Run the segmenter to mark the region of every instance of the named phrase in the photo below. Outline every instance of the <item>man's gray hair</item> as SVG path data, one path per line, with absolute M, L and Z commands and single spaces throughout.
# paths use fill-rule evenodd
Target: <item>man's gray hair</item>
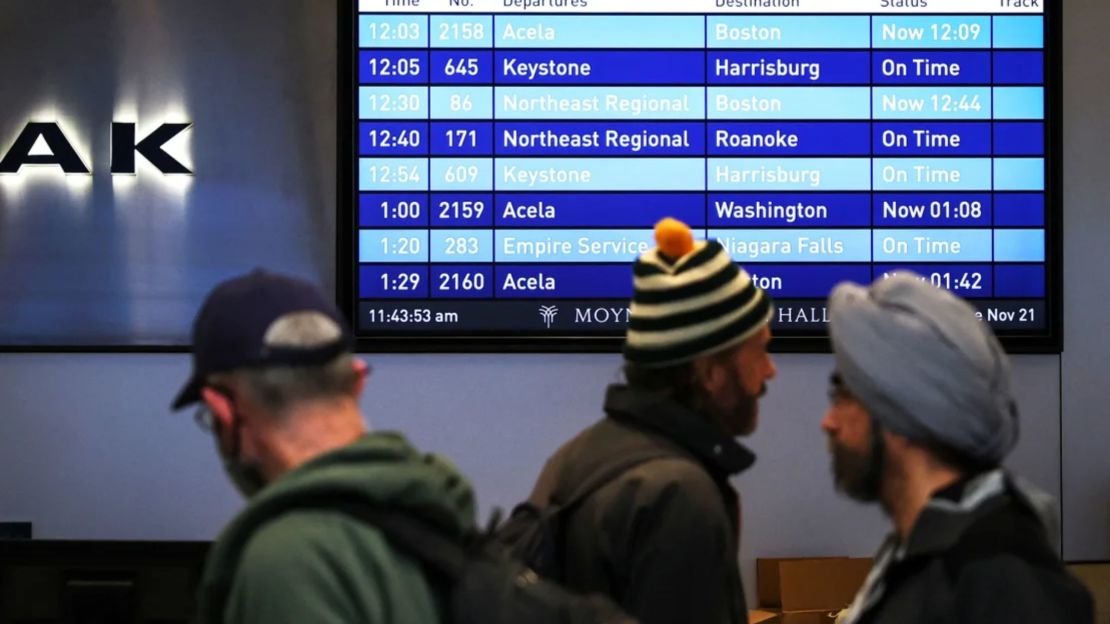
M 279 418 L 283 417 L 290 408 L 304 401 L 335 399 L 352 394 L 358 377 L 353 365 L 353 356 L 349 353 L 342 353 L 330 361 L 311 366 L 285 365 L 238 369 L 232 373 L 242 384 L 251 399 Z M 305 311 L 285 315 L 272 322 L 265 335 L 264 342 L 269 347 L 309 349 L 326 345 L 342 338 L 342 329 L 334 320 L 319 312 Z
M 283 315 L 275 320 L 267 329 L 263 339 L 264 344 L 269 347 L 296 348 L 316 348 L 332 343 L 341 338 L 342 330 L 338 324 L 328 316 L 317 311 L 302 311 Z

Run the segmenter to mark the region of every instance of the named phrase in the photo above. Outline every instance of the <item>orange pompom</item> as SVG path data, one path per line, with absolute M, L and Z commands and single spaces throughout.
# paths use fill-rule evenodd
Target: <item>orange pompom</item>
M 688 225 L 674 218 L 667 217 L 658 222 L 655 227 L 654 234 L 657 245 L 662 254 L 673 260 L 677 260 L 694 250 L 694 243 L 693 234 Z

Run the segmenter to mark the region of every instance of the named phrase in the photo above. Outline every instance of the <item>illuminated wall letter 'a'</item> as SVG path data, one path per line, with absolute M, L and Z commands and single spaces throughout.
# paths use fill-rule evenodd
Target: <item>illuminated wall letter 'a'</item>
M 57 165 L 67 174 L 89 174 L 90 170 L 83 162 L 63 133 L 57 123 L 49 122 L 32 122 L 27 124 L 0 163 L 0 174 L 17 174 L 23 165 Z M 31 154 L 40 140 L 48 147 L 50 153 Z

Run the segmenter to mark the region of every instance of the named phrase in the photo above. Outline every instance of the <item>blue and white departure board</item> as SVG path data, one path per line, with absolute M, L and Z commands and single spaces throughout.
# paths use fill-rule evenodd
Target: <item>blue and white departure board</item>
M 825 297 L 843 279 L 864 283 L 905 268 L 968 299 L 1012 345 L 1052 345 L 1058 338 L 1058 48 L 1049 0 L 360 0 L 350 13 L 349 123 L 350 204 L 345 207 L 349 251 L 340 261 L 360 337 L 616 337 L 627 323 L 633 259 L 653 246 L 652 225 L 666 215 L 688 222 L 697 236 L 718 240 L 776 300 L 773 328 L 779 336 L 821 336 L 827 321 Z

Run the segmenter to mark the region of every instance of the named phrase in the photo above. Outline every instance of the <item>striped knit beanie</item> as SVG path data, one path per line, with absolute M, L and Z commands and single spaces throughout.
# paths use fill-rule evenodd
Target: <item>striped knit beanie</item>
M 732 262 L 718 241 L 694 241 L 690 227 L 679 221 L 666 217 L 655 226 L 656 247 L 640 256 L 634 265 L 634 290 L 623 351 L 626 361 L 646 367 L 663 367 L 687 362 L 740 343 L 754 334 L 771 320 L 772 304 L 769 295 L 755 285 L 748 274 Z

